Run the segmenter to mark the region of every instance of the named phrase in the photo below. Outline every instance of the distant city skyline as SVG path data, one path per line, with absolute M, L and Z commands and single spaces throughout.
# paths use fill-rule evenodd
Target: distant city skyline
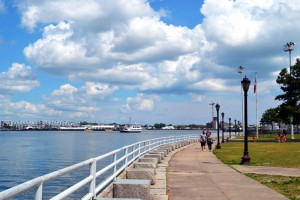
M 71 121 L 84 121 L 110 123 L 128 123 L 130 118 L 135 122 L 143 124 L 153 124 L 161 122 L 168 124 L 205 124 L 212 121 L 211 102 L 219 103 L 221 112 L 225 112 L 225 122 L 230 118 L 242 121 L 240 75 L 237 70 L 240 65 L 244 67 L 243 76 L 247 76 L 251 81 L 248 100 L 248 124 L 255 124 L 256 119 L 254 85 L 255 73 L 257 73 L 258 115 L 259 122 L 263 112 L 267 109 L 274 107 L 282 103 L 273 99 L 282 92 L 275 80 L 281 69 L 289 66 L 289 58 L 287 53 L 283 51 L 283 45 L 290 41 L 295 43 L 295 48 L 292 53 L 292 66 L 300 53 L 300 28 L 297 23 L 300 16 L 300 7 L 291 0 L 255 0 L 251 1 L 239 0 L 231 1 L 225 0 L 187 1 L 177 0 L 130 0 L 124 1 L 114 0 L 40 1 L 28 0 L 18 1 L 0 0 L 0 120 L 22 121 L 26 120 Z
M 16 122 L 8 120 L 6 121 L 0 120 L 0 131 L 17 131 L 36 130 L 69 131 L 80 131 L 93 130 L 97 131 L 116 130 L 120 130 L 125 124 L 111 123 L 91 122 L 81 121 L 83 122 L 60 121 L 45 121 L 41 120 L 33 121 L 16 121 Z M 162 122 L 153 124 L 137 124 L 145 129 L 161 129 L 165 130 L 184 129 L 190 130 L 199 129 L 211 129 L 215 130 L 217 128 L 216 119 L 212 123 L 200 124 L 166 124 Z M 224 128 L 228 130 L 229 123 L 224 122 Z M 237 128 L 241 127 L 241 123 L 237 123 L 236 126 Z M 231 127 L 235 127 L 235 124 L 231 124 Z

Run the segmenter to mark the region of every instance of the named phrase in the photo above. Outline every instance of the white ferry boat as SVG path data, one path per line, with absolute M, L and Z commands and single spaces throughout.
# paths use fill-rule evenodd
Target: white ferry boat
M 140 124 L 136 124 L 137 123 L 133 124 L 127 124 L 123 127 L 122 128 L 120 131 L 121 132 L 134 133 L 138 133 L 142 131 L 142 128 Z

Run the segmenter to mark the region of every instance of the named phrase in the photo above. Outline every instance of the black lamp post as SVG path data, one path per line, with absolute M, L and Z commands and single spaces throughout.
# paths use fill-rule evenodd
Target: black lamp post
M 217 103 L 215 107 L 217 112 L 217 139 L 218 141 L 216 147 L 218 149 L 222 148 L 221 147 L 219 137 L 219 113 L 220 105 Z
M 237 120 L 235 118 L 234 122 L 235 120 L 235 135 L 236 137 L 236 132 L 237 128 L 236 123 Z
M 229 138 L 231 138 L 231 118 L 229 118 Z
M 251 83 L 249 79 L 245 76 L 241 82 L 244 92 L 244 126 L 245 129 L 244 134 L 244 154 L 242 158 L 242 164 L 246 164 L 250 163 L 250 157 L 248 151 L 248 137 L 247 118 L 247 93 L 249 89 L 250 83 Z
M 222 119 L 222 143 L 224 143 L 224 112 L 221 113 Z

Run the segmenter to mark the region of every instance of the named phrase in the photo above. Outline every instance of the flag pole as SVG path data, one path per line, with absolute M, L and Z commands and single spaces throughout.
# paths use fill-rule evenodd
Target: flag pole
M 258 97 L 257 90 L 257 71 L 255 74 L 255 89 L 254 90 L 256 91 L 254 91 L 256 95 L 256 138 L 258 138 L 258 100 L 257 95 Z

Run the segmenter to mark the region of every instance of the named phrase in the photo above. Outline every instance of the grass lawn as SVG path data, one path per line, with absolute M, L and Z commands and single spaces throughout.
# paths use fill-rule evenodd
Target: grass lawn
M 265 185 L 287 197 L 292 200 L 296 200 L 300 199 L 300 178 L 298 177 L 287 177 L 283 176 L 265 175 L 251 174 L 247 174 L 249 177 Z
M 277 140 L 277 135 L 278 137 L 277 133 L 273 133 L 271 134 L 259 134 L 259 138 L 258 136 L 257 140 L 275 140 L 273 141 Z M 300 139 L 300 134 L 294 134 L 295 139 Z M 291 134 L 287 134 L 286 136 L 287 140 L 291 139 Z M 236 139 L 244 139 L 244 136 L 236 136 Z M 249 135 L 248 138 L 250 142 L 252 139 L 252 135 Z
M 268 166 L 279 167 L 300 168 L 300 142 L 288 142 L 284 143 L 272 142 L 250 142 L 248 148 L 251 161 L 249 165 L 258 166 Z M 268 175 L 248 174 L 246 175 L 280 193 L 290 199 L 295 200 L 300 199 L 300 177 L 295 177 L 276 176 Z M 244 142 L 227 142 L 221 144 L 221 149 L 215 149 L 214 152 L 217 157 L 225 163 L 230 165 L 235 164 L 240 164 L 244 149 Z
M 248 147 L 249 155 L 251 159 L 250 165 L 261 166 L 287 167 L 294 168 L 300 168 L 300 142 L 288 142 L 284 143 L 270 142 L 249 142 Z M 235 164 L 240 164 L 244 149 L 244 142 L 226 142 L 221 144 L 221 149 L 215 149 L 214 151 L 215 155 L 225 163 L 230 165 Z

